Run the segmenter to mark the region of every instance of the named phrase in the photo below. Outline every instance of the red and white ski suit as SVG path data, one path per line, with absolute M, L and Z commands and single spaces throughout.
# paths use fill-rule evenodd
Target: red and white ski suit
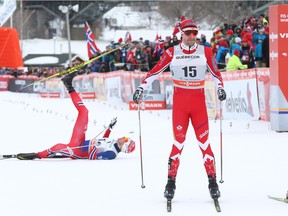
M 165 51 L 160 60 L 145 77 L 140 86 L 145 90 L 149 88 L 153 81 L 169 66 L 172 73 L 172 77 L 174 86 L 172 118 L 174 140 L 169 159 L 169 164 L 168 177 L 174 180 L 176 176 L 180 160 L 180 156 L 183 149 L 189 122 L 190 119 L 198 142 L 198 143 L 203 155 L 204 164 L 207 174 L 216 177 L 215 161 L 208 137 L 209 137 L 209 129 L 207 112 L 206 108 L 204 87 L 205 81 L 205 74 L 207 70 L 212 74 L 213 80 L 217 88 L 223 85 L 221 74 L 218 69 L 216 61 L 211 49 L 205 46 L 199 45 L 195 43 L 193 46 L 189 47 L 182 43 L 178 45 L 170 48 Z
M 108 126 L 102 138 L 95 138 L 91 140 L 85 140 L 85 135 L 87 130 L 88 120 L 88 111 L 86 107 L 83 103 L 77 92 L 70 92 L 70 96 L 73 103 L 78 112 L 77 118 L 75 123 L 70 141 L 68 144 L 58 143 L 50 148 L 43 151 L 37 153 L 39 158 L 46 158 L 53 157 L 53 154 L 59 153 L 65 156 L 69 157 L 73 159 L 91 159 L 89 160 L 103 159 L 110 160 L 115 158 L 121 150 L 120 150 L 116 141 L 117 140 L 109 139 L 108 140 L 111 130 Z

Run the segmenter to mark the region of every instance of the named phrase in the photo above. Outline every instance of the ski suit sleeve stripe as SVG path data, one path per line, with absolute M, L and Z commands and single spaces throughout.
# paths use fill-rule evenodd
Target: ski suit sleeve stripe
M 211 48 L 205 46 L 204 48 L 205 50 L 205 54 L 207 61 L 207 66 L 208 70 L 211 74 L 216 87 L 217 89 L 220 86 L 224 87 L 223 86 L 223 84 L 222 77 L 217 65 L 216 60 L 211 49 Z
M 103 138 L 108 138 L 109 137 L 111 132 L 110 128 L 108 128 L 105 132 L 103 136 Z
M 165 51 L 161 57 L 161 58 L 157 63 L 150 71 L 142 81 L 140 87 L 141 87 L 145 90 L 152 84 L 154 80 L 158 78 L 163 71 L 169 66 L 173 57 L 174 50 L 173 46 Z
M 98 152 L 96 147 L 94 145 L 92 149 L 89 153 L 88 159 L 91 160 L 95 160 L 97 157 L 97 152 Z

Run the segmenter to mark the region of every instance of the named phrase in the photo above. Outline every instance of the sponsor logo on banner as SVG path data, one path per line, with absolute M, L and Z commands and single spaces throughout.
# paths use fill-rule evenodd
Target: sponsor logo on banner
M 273 31 L 270 35 L 270 41 L 271 39 L 273 43 L 274 41 L 274 40 L 278 39 L 278 35 L 273 33 Z
M 0 81 L 0 90 L 7 90 L 8 88 L 8 82 L 6 81 Z
M 271 53 L 270 51 L 270 59 L 272 59 L 274 61 L 275 58 L 278 58 L 278 52 L 276 52 L 272 51 Z
M 40 94 L 41 98 L 60 98 L 60 93 L 58 92 L 41 92 Z
M 280 38 L 285 39 L 287 39 L 288 37 L 288 33 L 279 33 L 280 37 Z
M 165 109 L 165 105 L 164 94 L 143 94 L 142 100 L 140 102 L 140 108 L 143 110 L 158 110 Z M 134 102 L 132 98 L 134 96 L 130 95 L 129 100 L 129 109 L 132 110 L 136 110 L 138 109 L 138 105 L 135 103 Z
M 288 14 L 287 14 L 283 13 L 285 14 L 280 14 L 280 22 L 288 22 Z
M 141 101 L 140 104 L 140 109 L 145 110 L 160 110 L 165 109 L 165 105 L 164 101 Z M 138 105 L 132 101 L 129 101 L 129 109 L 132 110 L 136 110 L 138 109 Z
M 81 94 L 80 92 L 80 97 L 83 99 L 96 99 L 96 93 L 94 92 L 82 92 Z

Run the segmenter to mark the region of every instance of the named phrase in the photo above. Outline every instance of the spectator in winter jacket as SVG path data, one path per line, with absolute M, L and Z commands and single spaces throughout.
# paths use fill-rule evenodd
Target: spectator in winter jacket
M 225 60 L 226 54 L 230 52 L 228 44 L 226 41 L 227 40 L 222 40 L 220 43 L 219 49 L 218 49 L 216 57 L 216 61 L 219 69 L 224 69 L 226 67 L 225 62 Z
M 249 66 L 245 65 L 243 65 L 240 60 L 239 55 L 240 57 L 240 51 L 238 49 L 234 49 L 236 50 L 233 52 L 232 58 L 231 56 L 227 65 L 226 71 L 231 71 L 245 69 Z
M 266 67 L 269 67 L 270 66 L 269 61 L 269 28 L 267 28 L 269 27 L 265 28 L 265 34 L 266 36 L 262 43 L 263 60 L 263 65 L 264 63 Z
M 238 50 L 240 54 L 241 46 L 241 38 L 240 37 L 236 37 L 235 39 L 235 43 L 233 45 L 232 43 L 231 52 L 231 57 L 233 55 L 235 50 Z
M 255 68 L 255 65 L 253 51 L 252 46 L 248 44 L 248 42 L 247 38 L 242 38 L 241 50 L 240 55 L 240 59 L 242 63 L 243 64 L 248 66 L 248 68 Z
M 262 24 L 264 26 L 268 26 L 268 21 L 265 17 L 264 14 L 260 14 L 259 18 L 258 23 Z
M 263 57 L 262 44 L 263 40 L 267 37 L 266 36 L 264 33 L 264 28 L 263 28 L 259 30 L 259 34 L 254 37 L 253 41 L 256 41 L 256 46 L 254 51 L 254 55 L 256 63 L 256 67 L 266 67 L 266 65 L 263 61 Z
M 211 46 L 209 42 L 207 42 L 206 35 L 202 34 L 201 33 L 200 44 L 208 47 L 212 47 Z

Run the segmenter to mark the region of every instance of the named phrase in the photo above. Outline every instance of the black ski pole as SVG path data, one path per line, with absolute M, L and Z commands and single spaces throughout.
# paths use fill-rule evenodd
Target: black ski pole
M 138 115 L 139 131 L 139 138 L 140 150 L 140 154 L 141 170 L 141 182 L 142 180 L 141 188 L 145 188 L 144 181 L 143 166 L 142 148 L 142 144 L 141 129 L 141 120 L 140 109 L 140 105 L 138 102 Z
M 223 176 L 223 151 L 222 136 L 222 101 L 220 101 L 220 117 L 219 115 L 220 121 L 220 156 L 221 172 L 221 177 L 219 182 L 222 183 L 224 183 Z

